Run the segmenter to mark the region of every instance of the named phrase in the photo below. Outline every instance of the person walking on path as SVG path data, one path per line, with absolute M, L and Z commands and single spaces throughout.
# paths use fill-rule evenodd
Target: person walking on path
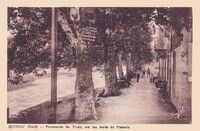
M 146 70 L 144 69 L 143 68 L 142 74 L 142 78 L 145 77 Z
M 137 75 L 137 82 L 139 82 L 140 76 L 140 72 L 141 74 L 140 69 L 138 69 L 136 73 Z
M 149 77 L 150 79 L 150 69 L 148 67 L 147 72 L 147 79 Z

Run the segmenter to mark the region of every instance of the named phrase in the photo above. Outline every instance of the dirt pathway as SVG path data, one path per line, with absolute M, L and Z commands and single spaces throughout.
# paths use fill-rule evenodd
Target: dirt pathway
M 148 78 L 142 78 L 138 84 L 133 78 L 132 82 L 132 87 L 128 88 L 122 90 L 122 95 L 114 97 L 102 98 L 102 99 L 106 101 L 98 110 L 100 115 L 98 121 L 90 121 L 87 123 L 106 124 L 151 124 L 166 123 L 164 124 L 171 123 L 178 123 L 177 119 L 172 118 L 171 115 L 172 110 L 171 106 L 161 99 L 159 90 L 157 89 L 153 83 L 150 83 Z

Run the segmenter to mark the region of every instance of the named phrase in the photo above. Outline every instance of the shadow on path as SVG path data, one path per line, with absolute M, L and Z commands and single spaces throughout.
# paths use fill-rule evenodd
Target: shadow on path
M 138 84 L 134 78 L 131 82 L 133 84 L 128 88 L 123 89 L 121 94 L 122 95 L 113 97 L 101 98 L 104 101 L 102 105 L 97 108 L 99 116 L 99 119 L 96 121 L 89 121 L 83 123 L 94 124 L 174 124 L 181 123 L 180 121 L 172 117 L 171 114 L 173 111 L 173 109 L 167 101 L 162 99 L 158 88 L 156 88 L 154 83 L 150 83 L 148 78 L 141 78 Z

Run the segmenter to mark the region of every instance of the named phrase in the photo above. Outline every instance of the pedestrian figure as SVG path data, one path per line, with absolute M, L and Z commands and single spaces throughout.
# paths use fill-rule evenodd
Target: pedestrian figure
M 150 79 L 150 69 L 148 67 L 147 72 L 147 79 L 149 77 Z
M 140 73 L 141 73 L 139 69 L 138 69 L 136 73 L 137 75 L 137 82 L 139 82 L 140 77 Z
M 150 83 L 153 83 L 153 79 L 154 77 L 152 72 L 150 78 Z
M 145 77 L 146 70 L 144 68 L 142 72 L 142 77 Z

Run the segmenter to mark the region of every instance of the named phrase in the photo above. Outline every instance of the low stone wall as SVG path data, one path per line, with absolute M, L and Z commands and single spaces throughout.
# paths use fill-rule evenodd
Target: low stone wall
M 14 116 L 10 116 L 8 123 L 13 123 L 30 124 L 48 124 L 49 122 L 51 110 L 51 102 L 49 101 L 42 103 L 33 107 L 27 109 L 20 112 L 19 115 Z M 74 112 L 75 102 L 75 96 L 74 94 L 63 97 L 58 100 L 57 109 L 57 123 L 61 123 L 66 122 L 72 120 Z
M 33 107 L 24 110 L 20 112 L 19 111 L 19 115 L 13 116 L 9 116 L 8 123 L 12 123 L 29 124 L 48 124 L 50 119 L 51 107 L 51 102 L 49 101 L 42 103 Z M 61 98 L 60 97 L 57 103 L 57 122 L 55 123 L 65 123 L 73 120 L 74 116 L 75 102 L 75 94 L 71 94 L 73 95 L 69 95 Z M 98 94 L 102 91 L 102 88 L 97 88 L 96 90 L 95 88 L 95 93 Z

